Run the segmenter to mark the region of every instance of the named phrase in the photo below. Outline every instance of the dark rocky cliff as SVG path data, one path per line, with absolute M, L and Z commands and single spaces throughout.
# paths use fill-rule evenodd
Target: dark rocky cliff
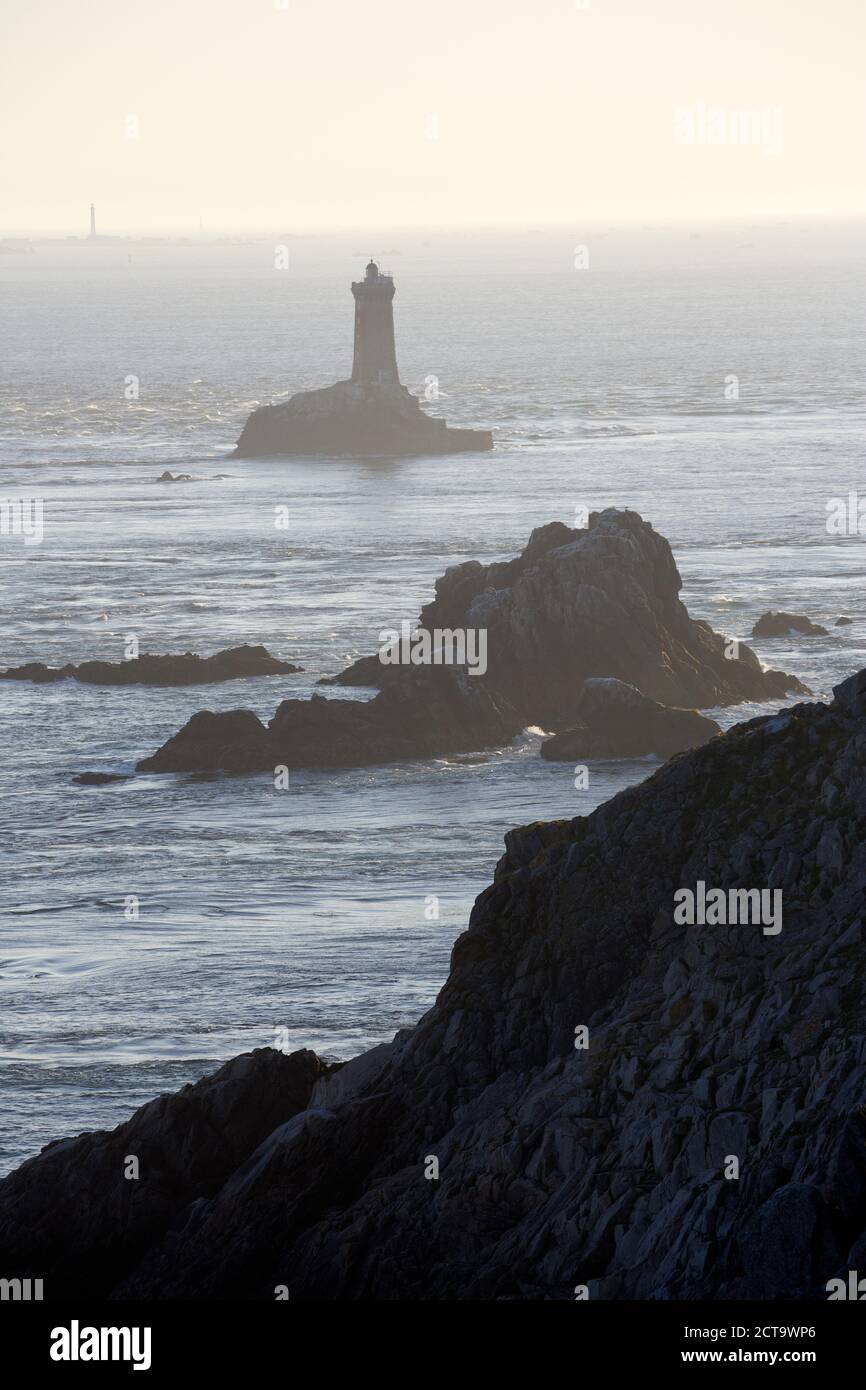
M 198 1177 L 194 1155 L 208 1133 L 169 1119 L 178 1101 L 165 1100 L 165 1144 L 185 1155 L 169 1222 L 125 1241 L 123 1204 L 148 1202 L 148 1163 L 137 1188 L 121 1178 L 120 1153 L 134 1151 L 134 1137 L 93 1136 L 49 1150 L 0 1184 L 0 1250 L 4 1270 L 46 1277 L 46 1298 L 79 1288 L 81 1258 L 68 1232 L 87 1225 L 87 1274 L 95 1291 L 130 1297 L 273 1298 L 276 1285 L 287 1285 L 293 1299 L 570 1298 L 579 1283 L 601 1298 L 821 1297 L 828 1278 L 866 1262 L 866 990 L 863 962 L 866 909 L 866 670 L 837 689 L 833 705 L 807 704 L 746 723 L 673 761 L 588 816 L 511 831 L 493 884 L 480 895 L 438 1001 L 412 1032 L 324 1077 L 306 1062 L 303 1110 L 266 1055 L 254 1053 L 233 1104 L 246 1114 L 221 1173 Z M 723 887 L 781 889 L 785 908 L 782 932 L 767 936 L 758 925 L 682 926 L 673 919 L 674 892 L 702 880 Z M 586 1025 L 588 1048 L 575 1049 L 575 1030 Z M 110 1254 L 97 1281 L 100 1242 Z M 276 1128 L 264 1139 L 267 1104 Z M 724 1176 L 734 1156 L 740 1177 Z M 435 1157 L 439 1178 L 424 1177 Z

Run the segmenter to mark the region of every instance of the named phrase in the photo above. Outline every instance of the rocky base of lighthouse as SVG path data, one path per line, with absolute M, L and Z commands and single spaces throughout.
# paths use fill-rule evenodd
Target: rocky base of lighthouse
M 484 451 L 494 448 L 491 431 L 449 428 L 445 421 L 423 413 L 419 400 L 400 384 L 359 384 L 341 381 L 330 387 L 298 393 L 285 402 L 259 408 L 250 415 L 242 431 L 234 457 L 306 455 L 343 456 L 399 456 Z

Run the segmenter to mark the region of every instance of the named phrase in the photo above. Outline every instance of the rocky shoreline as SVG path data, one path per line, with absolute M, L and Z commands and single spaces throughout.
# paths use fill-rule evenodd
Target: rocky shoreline
M 662 766 L 652 777 L 583 817 L 513 830 L 491 885 L 479 897 L 437 1002 L 413 1030 L 337 1069 L 304 1052 L 287 1057 L 267 1049 L 237 1059 L 203 1082 L 151 1103 L 118 1130 L 56 1142 L 0 1183 L 0 1255 L 4 1268 L 45 1280 L 45 1297 L 273 1299 L 279 1285 L 294 1299 L 573 1299 L 576 1285 L 596 1299 L 826 1298 L 826 1282 L 866 1262 L 866 988 L 862 966 L 866 917 L 866 670 L 835 688 L 833 705 L 803 704 L 742 724 Z M 784 929 L 770 937 L 754 925 L 681 926 L 674 914 L 675 893 L 698 881 L 733 888 L 767 887 L 784 895 Z M 124 1177 L 130 1157 L 138 1159 L 139 1177 Z

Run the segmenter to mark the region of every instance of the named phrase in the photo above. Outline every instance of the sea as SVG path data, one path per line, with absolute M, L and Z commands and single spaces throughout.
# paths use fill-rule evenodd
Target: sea
M 762 661 L 798 674 L 820 700 L 866 661 L 863 536 L 827 530 L 830 513 L 866 494 L 863 454 L 866 365 L 866 239 L 861 225 L 775 221 L 711 226 L 573 226 L 311 235 L 38 241 L 0 256 L 0 499 L 39 500 L 42 540 L 0 534 L 0 666 L 123 659 L 133 637 L 142 652 L 211 652 L 247 642 L 304 667 L 298 674 L 179 689 L 0 682 L 2 762 L 0 950 L 0 1173 L 62 1136 L 116 1125 L 148 1099 L 197 1079 L 237 1053 L 258 1047 L 309 1048 L 343 1060 L 412 1025 L 434 1001 L 475 898 L 490 881 L 508 828 L 532 821 L 581 815 L 656 769 L 653 759 L 594 763 L 587 788 L 575 786 L 574 768 L 540 759 L 541 728 L 528 728 L 511 746 L 466 756 L 353 770 L 298 771 L 279 789 L 271 776 L 142 775 L 99 788 L 74 785 L 79 771 L 129 772 L 199 710 L 253 709 L 261 718 L 379 645 L 379 632 L 415 618 L 448 565 L 515 556 L 536 526 L 609 506 L 635 509 L 671 542 L 689 613 L 742 640 L 769 607 L 807 614 L 830 635 L 754 642 Z M 443 458 L 236 460 L 230 454 L 252 408 L 350 375 L 352 343 L 351 284 L 372 254 L 394 279 L 398 358 L 403 382 L 453 425 L 494 429 L 495 450 Z M 748 704 L 712 713 L 726 726 L 776 707 Z M 370 698 L 372 691 L 327 691 L 333 697 Z M 166 469 L 190 481 L 158 482 Z

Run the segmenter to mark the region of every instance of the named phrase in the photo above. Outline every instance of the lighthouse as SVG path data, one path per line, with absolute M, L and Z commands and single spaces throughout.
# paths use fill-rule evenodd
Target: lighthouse
M 436 455 L 493 449 L 491 431 L 449 427 L 442 417 L 426 415 L 417 396 L 400 383 L 396 359 L 393 317 L 394 279 L 382 273 L 372 258 L 366 267 L 364 280 L 350 284 L 355 304 L 352 376 L 329 386 L 295 393 L 287 400 L 255 409 L 245 423 L 234 457 L 280 456 L 365 457 L 404 457 L 412 455 Z
M 97 234 L 96 231 L 95 204 L 91 202 L 90 209 L 90 238 L 95 239 Z
M 393 277 L 381 274 L 377 265 L 372 259 L 367 265 L 364 281 L 352 282 L 351 289 L 355 302 L 354 347 L 352 382 L 358 384 L 399 383 L 395 345 L 392 303 L 395 291 Z

